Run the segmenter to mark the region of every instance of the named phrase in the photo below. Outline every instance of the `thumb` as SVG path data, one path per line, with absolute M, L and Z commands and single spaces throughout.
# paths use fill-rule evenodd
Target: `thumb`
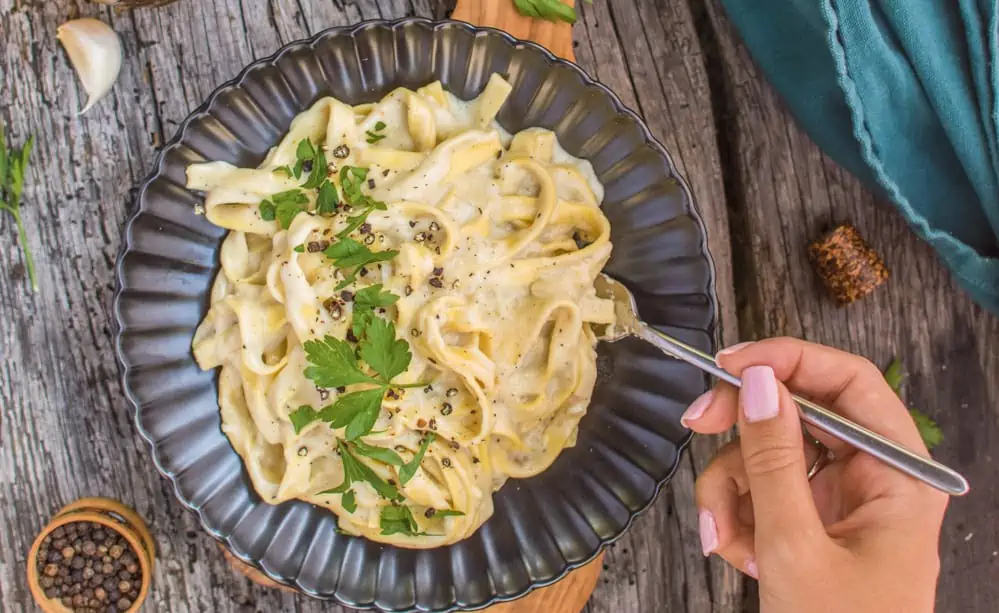
M 739 423 L 742 455 L 752 497 L 758 547 L 774 538 L 797 539 L 824 532 L 808 481 L 802 429 L 796 405 L 785 387 L 777 381 L 772 367 L 764 365 L 746 367 L 741 373 L 742 383 L 739 402 Z

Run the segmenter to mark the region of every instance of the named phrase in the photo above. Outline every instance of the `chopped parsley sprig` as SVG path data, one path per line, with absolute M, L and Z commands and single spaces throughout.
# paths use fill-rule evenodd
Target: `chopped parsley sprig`
M 323 251 L 324 255 L 331 260 L 334 266 L 344 270 L 344 279 L 335 287 L 337 291 L 353 283 L 361 269 L 370 264 L 391 260 L 400 253 L 394 250 L 372 251 L 363 244 L 348 237 L 342 237 L 339 241 L 331 245 Z
M 386 128 L 386 123 L 379 121 L 374 125 L 373 130 L 367 130 L 366 133 L 367 138 L 366 141 L 370 144 L 375 144 L 387 137 L 382 131 Z
M 382 478 L 369 467 L 359 460 L 352 451 L 351 446 L 343 441 L 338 441 L 338 449 L 344 468 L 344 480 L 340 485 L 319 493 L 323 494 L 343 494 L 341 503 L 348 512 L 353 513 L 356 509 L 356 502 L 352 487 L 355 482 L 368 482 L 380 496 L 389 500 L 396 501 L 403 499 L 397 488 Z
M 25 268 L 28 275 L 32 290 L 37 292 L 39 288 L 34 264 L 34 260 L 27 241 L 27 235 L 20 212 L 20 200 L 23 189 L 25 175 L 34 141 L 33 135 L 29 136 L 21 148 L 13 147 L 8 149 L 3 128 L 0 124 L 0 209 L 8 212 L 14 220 L 18 233 L 18 239 L 24 255 Z
M 307 341 L 304 346 L 309 364 L 304 373 L 319 388 L 334 388 L 364 383 L 373 387 L 340 395 L 334 403 L 318 411 L 307 405 L 297 409 L 288 416 L 297 432 L 317 420 L 326 421 L 333 428 L 346 428 L 345 436 L 348 441 L 355 441 L 370 433 L 378 417 L 385 394 L 392 386 L 392 380 L 408 369 L 412 356 L 408 343 L 396 337 L 395 324 L 374 316 L 364 331 L 364 338 L 360 341 L 357 353 L 375 375 L 368 374 L 360 366 L 354 350 L 347 342 L 328 335 L 324 339 Z

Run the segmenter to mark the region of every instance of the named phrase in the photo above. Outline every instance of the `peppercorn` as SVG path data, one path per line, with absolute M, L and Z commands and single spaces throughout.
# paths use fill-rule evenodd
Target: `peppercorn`
M 345 145 L 338 145 L 333 151 L 333 156 L 338 159 L 343 159 L 347 158 L 350 154 L 350 148 Z
M 109 613 L 127 611 L 138 599 L 142 578 L 136 555 L 127 541 L 117 532 L 89 522 L 77 522 L 57 528 L 44 538 L 39 550 L 36 563 L 39 574 L 39 584 L 47 598 L 58 600 L 74 613 L 93 612 Z
M 434 277 L 429 280 L 429 284 L 435 288 L 440 289 L 443 287 L 443 283 L 441 279 L 437 277 Z
M 452 405 L 449 403 L 443 403 L 441 411 L 442 416 L 447 416 L 451 414 L 453 411 Z

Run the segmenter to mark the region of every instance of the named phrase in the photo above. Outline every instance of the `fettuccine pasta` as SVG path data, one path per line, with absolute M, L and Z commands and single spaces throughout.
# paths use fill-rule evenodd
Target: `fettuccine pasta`
M 223 430 L 244 462 L 255 489 L 270 504 L 298 498 L 333 510 L 343 531 L 411 549 L 450 544 L 472 535 L 493 513 L 492 493 L 509 479 L 529 477 L 545 470 L 565 447 L 573 446 L 596 381 L 596 337 L 591 327 L 613 324 L 613 304 L 596 296 L 594 281 L 611 254 L 609 222 L 599 208 L 604 192 L 589 163 L 566 154 L 551 131 L 533 128 L 511 136 L 494 121 L 511 87 L 494 74 L 480 98 L 466 103 L 445 92 L 438 81 L 416 91 L 397 89 L 376 104 L 350 106 L 330 97 L 321 99 L 294 120 L 287 135 L 255 170 L 218 162 L 193 164 L 187 171 L 188 188 L 204 192 L 204 215 L 229 232 L 220 250 L 221 269 L 212 288 L 210 308 L 194 336 L 193 351 L 201 369 L 219 368 L 219 399 Z

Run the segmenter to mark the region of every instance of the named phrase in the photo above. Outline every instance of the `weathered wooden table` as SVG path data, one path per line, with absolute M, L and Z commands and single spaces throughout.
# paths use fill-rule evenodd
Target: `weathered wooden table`
M 0 222 L 7 237 L 0 252 L 0 436 L 0 610 L 34 611 L 24 579 L 24 558 L 35 532 L 59 506 L 83 495 L 109 495 L 131 503 L 148 519 L 159 543 L 159 563 L 148 610 L 185 612 L 334 611 L 337 607 L 258 587 L 229 569 L 215 543 L 201 532 L 153 468 L 123 398 L 111 340 L 112 270 L 130 190 L 149 170 L 157 150 L 182 119 L 216 87 L 254 59 L 324 28 L 370 18 L 448 15 L 447 2 L 431 0 L 181 0 L 169 7 L 120 13 L 80 0 L 0 0 L 0 117 L 18 143 L 31 132 L 39 139 L 25 194 L 25 217 L 40 273 L 42 291 L 30 293 L 10 219 Z M 706 221 L 717 267 L 723 343 L 786 333 L 848 349 L 883 363 L 898 353 L 910 371 L 907 399 L 941 421 L 947 438 L 936 455 L 967 473 L 976 491 L 952 506 L 943 532 L 940 612 L 994 612 L 999 598 L 999 485 L 999 321 L 971 303 L 926 247 L 911 234 L 897 214 L 820 153 L 791 120 L 736 38 L 716 0 L 598 0 L 583 6 L 575 34 L 579 62 L 645 117 L 691 184 Z M 701 558 L 691 485 L 722 440 L 698 438 L 672 486 L 607 556 L 605 572 L 587 610 L 591 613 L 726 612 L 756 609 L 754 587 L 720 562 Z M 840 310 L 824 298 L 805 261 L 805 242 L 832 223 L 851 221 L 885 257 L 894 274 L 888 285 L 860 304 Z M 123 38 L 127 57 L 112 95 L 83 117 L 74 116 L 84 97 L 54 34 L 59 23 L 80 16 L 97 16 L 111 23 Z

